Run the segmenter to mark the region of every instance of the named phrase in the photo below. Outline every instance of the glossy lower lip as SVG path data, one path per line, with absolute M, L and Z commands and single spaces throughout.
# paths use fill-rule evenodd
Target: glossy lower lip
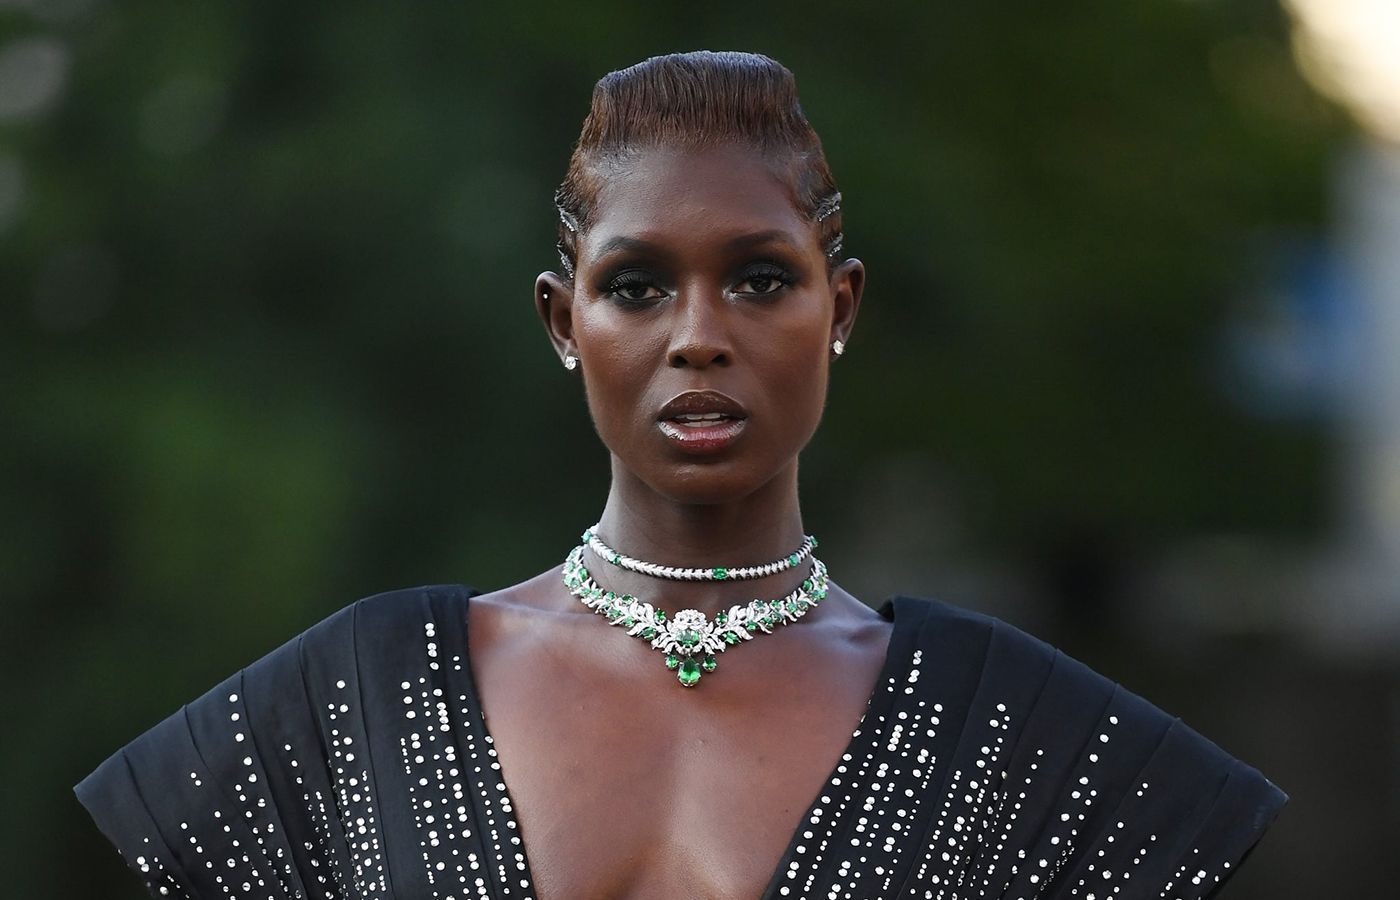
M 722 451 L 734 443 L 746 426 L 747 419 L 730 419 L 712 423 L 694 424 L 685 424 L 671 419 L 661 419 L 657 424 L 662 433 L 672 445 L 688 453 L 699 454 L 708 454 Z

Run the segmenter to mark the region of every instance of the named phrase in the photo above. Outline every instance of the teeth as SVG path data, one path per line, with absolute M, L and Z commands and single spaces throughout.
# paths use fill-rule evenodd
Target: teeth
M 681 414 L 674 417 L 677 421 L 688 422 L 713 422 L 728 418 L 726 415 L 719 413 L 709 413 L 707 414 Z

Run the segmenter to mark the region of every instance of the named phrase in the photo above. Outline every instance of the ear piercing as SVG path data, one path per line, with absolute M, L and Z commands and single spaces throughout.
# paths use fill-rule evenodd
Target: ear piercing
M 834 341 L 831 346 L 833 353 L 837 356 L 841 356 L 844 352 L 845 346 L 844 342 L 838 339 Z
M 566 369 L 572 371 L 577 367 L 579 359 L 572 354 L 566 354 L 563 361 L 563 364 Z

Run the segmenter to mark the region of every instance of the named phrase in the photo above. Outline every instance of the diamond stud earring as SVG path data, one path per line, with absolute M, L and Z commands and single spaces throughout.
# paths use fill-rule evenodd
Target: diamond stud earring
M 567 354 L 563 361 L 564 367 L 568 370 L 572 371 L 578 366 L 578 358 L 571 354 Z
M 841 340 L 835 340 L 832 344 L 832 350 L 838 357 L 844 353 L 845 345 Z

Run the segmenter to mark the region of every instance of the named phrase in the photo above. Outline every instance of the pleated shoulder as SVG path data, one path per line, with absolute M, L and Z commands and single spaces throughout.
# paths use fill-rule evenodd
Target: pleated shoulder
M 1172 716 L 1021 630 L 993 618 L 931 600 L 901 597 L 888 602 L 881 613 L 897 622 L 890 655 L 903 665 L 887 669 L 854 741 L 798 832 L 768 895 L 937 898 L 1202 898 L 1214 896 L 1248 855 L 1288 799 L 1274 784 Z
M 1239 867 L 1287 800 L 1277 787 L 1175 718 L 1046 644 L 997 619 L 931 600 L 898 597 L 880 610 L 894 625 L 885 662 L 860 724 L 797 827 L 762 897 L 1145 900 L 1211 898 Z M 470 588 L 434 586 L 380 595 L 355 603 L 230 678 L 117 752 L 76 788 L 79 798 L 154 896 L 251 900 L 531 900 L 533 887 L 526 851 L 467 660 Z
M 465 601 L 474 591 L 461 586 L 436 586 L 384 594 L 359 601 L 307 631 L 194 701 L 108 759 L 76 788 L 77 796 L 154 896 L 340 900 L 411 898 L 521 897 L 524 860 L 504 784 L 471 687 L 466 655 Z

